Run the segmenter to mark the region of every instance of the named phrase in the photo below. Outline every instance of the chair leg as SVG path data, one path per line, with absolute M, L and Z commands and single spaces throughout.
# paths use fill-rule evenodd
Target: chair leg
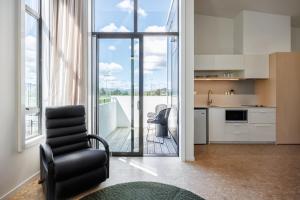
M 155 142 L 153 140 L 149 140 L 148 138 L 150 129 L 150 125 L 148 122 L 147 131 L 146 141 L 149 142 Z
M 149 134 L 151 127 L 150 129 L 150 125 L 148 122 L 147 129 L 147 133 L 146 140 L 147 142 L 151 142 L 156 143 L 163 144 L 165 143 L 165 137 L 160 137 L 158 138 L 162 138 L 163 141 L 161 143 L 161 140 L 155 141 L 153 137 L 153 140 L 149 139 Z M 157 128 L 156 125 L 154 129 L 155 133 L 156 134 L 153 134 L 157 139 L 156 132 L 157 132 Z M 171 139 L 170 135 L 169 137 L 169 132 L 167 137 L 166 137 L 167 139 Z
M 161 143 L 160 141 L 155 141 L 153 137 L 153 140 L 148 139 L 148 137 L 150 130 L 150 125 L 148 122 L 147 130 L 148 128 L 147 133 L 147 134 L 146 138 L 147 142 L 150 142 L 162 144 L 165 142 Z M 155 133 L 156 133 L 156 125 L 155 127 Z M 156 134 L 154 134 L 152 135 L 155 135 L 156 138 Z

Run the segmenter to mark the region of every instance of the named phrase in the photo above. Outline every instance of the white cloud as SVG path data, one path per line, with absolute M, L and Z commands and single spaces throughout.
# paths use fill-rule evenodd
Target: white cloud
M 114 23 L 111 23 L 107 25 L 102 28 L 101 31 L 106 32 L 129 32 L 129 30 L 124 26 L 117 27 Z
M 129 32 L 129 31 L 125 26 L 121 26 L 118 30 L 118 32 Z
M 25 70 L 26 80 L 25 78 L 26 83 L 35 84 L 37 83 L 37 58 L 37 42 L 36 38 L 30 35 L 27 35 L 25 38 Z
M 118 28 L 114 23 L 110 23 L 109 25 L 104 26 L 101 30 L 101 31 L 108 32 L 115 32 Z
M 167 56 L 167 39 L 163 37 L 145 37 L 144 42 L 144 72 L 149 74 L 155 72 L 153 71 L 158 71 L 163 69 L 167 67 L 167 60 L 166 62 Z
M 123 67 L 119 64 L 113 62 L 109 63 L 105 63 L 101 62 L 102 63 L 99 63 L 100 68 L 100 72 L 108 73 L 113 72 L 118 72 L 123 70 Z
M 115 51 L 117 48 L 115 46 L 111 45 L 107 48 L 111 51 Z
M 165 37 L 145 37 L 144 40 L 144 73 L 149 74 L 153 73 L 154 71 L 158 71 L 163 69 L 167 67 L 167 63 L 166 58 L 167 60 L 167 38 Z M 139 51 L 139 45 L 138 43 L 134 45 L 135 55 L 138 55 Z M 129 48 L 131 48 L 130 45 Z
M 144 71 L 148 72 L 149 73 L 156 71 L 159 71 L 166 67 L 166 61 L 164 55 L 159 56 L 155 55 L 147 55 L 149 56 L 145 56 L 144 61 Z
M 116 5 L 117 7 L 118 8 L 122 10 L 122 11 L 133 12 L 134 8 L 134 2 L 131 0 L 123 0 Z
M 114 81 L 118 79 L 114 76 L 110 75 L 105 76 L 107 75 L 100 75 L 99 77 L 101 82 L 102 81 Z
M 123 11 L 130 13 L 132 13 L 134 10 L 134 4 L 133 0 L 123 0 L 116 5 L 116 6 Z M 144 17 L 148 15 L 147 14 L 145 10 L 141 8 L 138 8 L 138 13 L 139 15 Z
M 163 37 L 145 37 L 144 42 L 145 46 L 145 50 L 144 50 L 146 55 L 149 54 L 159 55 L 163 55 L 167 53 L 167 38 Z
M 112 88 L 119 88 L 125 90 L 127 90 L 131 88 L 131 82 L 129 81 L 116 80 L 111 82 L 109 87 Z
M 131 87 L 131 83 L 130 81 L 126 81 L 120 80 L 116 77 L 111 75 L 100 75 L 99 77 L 101 86 L 106 88 L 106 87 L 110 89 L 114 89 L 118 88 L 123 89 L 130 89 Z
M 30 66 L 35 67 L 37 60 L 37 42 L 35 37 L 29 35 L 25 37 L 25 62 L 27 67 Z
M 146 17 L 147 16 L 147 12 L 143 9 L 142 8 L 138 8 L 138 14 L 141 16 Z
M 164 26 L 158 26 L 154 25 L 152 26 L 148 26 L 145 30 L 145 32 L 166 32 L 166 27 Z
M 26 50 L 36 50 L 37 48 L 37 42 L 36 38 L 30 35 L 29 35 L 25 37 L 25 46 Z
M 155 89 L 160 89 L 164 87 L 165 85 L 166 87 L 166 81 L 163 80 L 161 81 L 151 78 L 147 80 L 145 80 L 144 89 L 145 91 L 149 91 Z

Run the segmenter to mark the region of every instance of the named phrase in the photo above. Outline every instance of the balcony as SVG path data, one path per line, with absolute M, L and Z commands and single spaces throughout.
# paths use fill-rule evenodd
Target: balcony
M 131 134 L 135 135 L 133 138 L 134 146 L 134 152 L 138 152 L 139 146 L 139 111 L 137 105 L 138 98 L 134 98 L 134 108 L 133 115 L 134 113 L 133 123 L 131 120 L 131 96 L 113 96 L 109 99 L 102 99 L 99 108 L 99 128 L 100 132 L 99 135 L 108 141 L 112 152 L 131 152 L 131 141 L 132 143 Z M 154 125 L 148 126 L 147 121 L 147 113 L 155 111 L 155 106 L 159 104 L 167 104 L 167 96 L 144 96 L 143 119 L 143 141 L 143 150 L 144 154 L 152 155 L 161 155 L 176 156 L 177 152 L 178 146 L 175 141 L 171 134 L 169 134 L 169 138 L 161 138 L 155 136 L 155 129 Z M 131 128 L 131 123 L 135 124 L 132 130 Z

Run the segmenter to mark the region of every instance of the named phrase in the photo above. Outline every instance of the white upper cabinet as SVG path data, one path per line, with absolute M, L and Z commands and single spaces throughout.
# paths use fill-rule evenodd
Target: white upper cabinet
M 215 68 L 219 69 L 220 70 L 243 70 L 243 56 L 241 55 L 216 55 L 215 58 Z
M 243 56 L 241 55 L 196 55 L 195 58 L 195 70 L 243 70 Z
M 227 19 L 220 17 L 216 17 L 201 15 L 196 15 L 195 20 L 195 51 L 198 56 L 196 56 L 195 65 L 195 70 L 211 71 L 213 72 L 203 72 L 204 74 L 215 75 L 213 70 L 226 71 L 237 70 L 241 79 L 269 79 L 269 54 L 276 52 L 291 52 L 291 17 L 289 16 L 271 14 L 252 11 L 243 11 L 232 19 Z
M 195 70 L 210 70 L 214 69 L 214 61 L 215 63 L 214 55 L 195 55 Z
M 249 79 L 265 79 L 269 78 L 269 56 L 267 55 L 244 55 L 244 78 Z
M 244 75 L 240 78 L 251 79 L 269 79 L 269 55 L 195 55 L 195 70 L 202 71 L 224 70 L 225 71 L 232 70 L 236 70 L 243 71 Z

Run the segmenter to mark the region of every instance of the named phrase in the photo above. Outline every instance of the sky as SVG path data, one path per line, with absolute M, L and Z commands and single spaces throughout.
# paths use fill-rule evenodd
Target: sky
M 36 91 L 37 87 L 36 86 L 38 81 L 37 76 L 37 62 L 38 56 L 37 52 L 38 52 L 37 40 L 38 26 L 37 22 L 33 17 L 26 13 L 25 16 L 25 83 L 26 87 L 25 94 L 25 102 L 26 106 L 28 106 L 33 107 L 37 105 L 37 96 L 35 95 L 39 94 Z M 31 98 L 27 97 L 30 96 Z
M 106 88 L 111 88 L 130 89 L 131 79 L 131 39 L 101 39 L 99 43 L 100 51 L 99 50 L 100 83 L 100 87 Z M 133 32 L 134 15 L 133 10 L 133 0 L 95 0 L 95 23 L 94 27 L 95 31 L 104 32 Z M 144 37 L 144 90 L 158 89 L 167 87 L 167 37 L 152 37 Z M 169 11 L 172 0 L 138 0 L 138 32 L 165 32 L 166 30 L 165 26 L 167 21 Z M 139 45 L 138 40 L 134 40 L 135 64 L 134 69 L 135 89 L 138 85 L 138 49 Z

